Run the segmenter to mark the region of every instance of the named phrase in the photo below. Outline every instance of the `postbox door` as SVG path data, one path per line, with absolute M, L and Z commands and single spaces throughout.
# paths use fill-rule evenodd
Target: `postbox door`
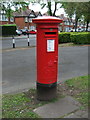
M 56 82 L 57 80 L 57 73 L 58 69 L 57 65 L 58 61 L 58 50 L 57 46 L 58 48 L 57 42 L 57 38 L 53 37 L 54 38 L 47 37 L 43 40 L 45 41 L 42 41 L 42 45 L 43 47 L 40 55 L 41 59 L 39 57 L 38 60 L 39 58 L 38 62 L 39 66 L 38 64 L 38 70 L 39 68 L 37 75 L 39 81 L 37 82 L 44 84 L 51 84 Z
M 46 59 L 47 57 L 46 61 L 45 65 L 46 63 L 45 67 L 46 66 L 44 69 L 44 79 L 45 77 L 46 75 L 47 77 L 48 78 L 44 81 L 47 81 L 48 84 L 53 83 L 57 81 L 57 70 L 58 56 L 57 46 L 56 43 L 57 41 L 55 37 L 51 38 L 46 38 Z

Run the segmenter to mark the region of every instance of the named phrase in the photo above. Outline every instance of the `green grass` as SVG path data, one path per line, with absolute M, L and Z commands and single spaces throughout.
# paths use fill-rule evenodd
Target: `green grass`
M 65 47 L 76 46 L 74 43 L 62 43 L 57 46 L 61 47 Z
M 10 95 L 4 95 L 2 99 L 2 108 L 3 106 L 2 111 L 3 109 L 2 113 L 2 117 L 5 118 L 38 118 L 39 116 L 33 112 L 34 105 L 33 107 L 31 103 L 32 99 L 33 98 L 25 97 L 27 96 L 23 93 L 18 93 L 20 94 Z
M 65 93 L 63 96 L 63 93 L 59 92 L 58 94 L 58 98 L 55 98 L 50 101 L 38 101 L 36 98 L 36 90 L 34 89 L 30 89 L 29 91 L 21 93 L 10 95 L 11 94 L 3 95 L 2 98 L 2 118 L 39 118 L 41 117 L 37 115 L 37 114 L 33 112 L 34 109 L 45 104 L 47 104 L 51 102 L 55 102 L 60 98 L 61 98 L 65 97 Z M 82 103 L 81 109 L 82 109 L 88 106 L 88 76 L 80 76 L 82 77 L 73 78 L 69 80 L 66 81 L 65 84 L 66 85 L 68 86 L 68 89 L 66 89 L 67 93 L 69 93 L 71 89 L 73 92 L 73 97 L 74 97 L 81 103 Z M 62 87 L 58 88 L 61 89 L 61 88 Z M 69 95 L 71 95 L 70 93 Z
M 1 26 L 16 26 L 16 24 L 3 24 L 5 25 L 0 25 Z
M 55 98 L 49 101 L 38 101 L 36 98 L 36 90 L 34 89 L 30 89 L 28 92 L 20 93 L 12 95 L 8 94 L 9 95 L 3 95 L 2 100 L 2 118 L 40 118 L 40 116 L 39 116 L 35 113 L 33 111 L 34 109 L 45 104 L 49 104 L 48 103 L 57 101 L 57 98 Z
M 70 89 L 72 89 L 74 94 L 73 95 L 79 102 L 83 104 L 84 107 L 87 107 L 88 105 L 88 76 L 82 76 L 80 77 L 73 78 L 69 80 L 68 80 L 65 82 L 66 84 L 69 88 Z

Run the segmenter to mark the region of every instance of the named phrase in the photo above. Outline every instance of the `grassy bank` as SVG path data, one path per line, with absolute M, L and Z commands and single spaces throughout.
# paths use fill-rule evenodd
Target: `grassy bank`
M 88 105 L 88 76 L 83 76 L 79 77 L 73 78 L 69 80 L 66 80 L 66 82 L 62 84 L 58 84 L 57 90 L 58 94 L 57 98 L 52 100 L 48 102 L 44 101 L 38 101 L 36 98 L 36 91 L 35 89 L 31 89 L 27 92 L 20 93 L 12 95 L 8 94 L 9 95 L 3 95 L 2 102 L 2 117 L 5 118 L 40 118 L 40 116 L 39 116 L 33 112 L 33 108 L 34 110 L 35 108 L 51 102 L 55 102 L 58 98 L 61 98 L 67 95 L 73 96 L 75 98 L 82 104 L 82 107 L 86 108 Z
M 72 95 L 73 96 L 85 107 L 89 106 L 88 105 L 88 76 L 82 76 L 80 77 L 74 78 L 70 80 L 67 80 L 66 83 Z

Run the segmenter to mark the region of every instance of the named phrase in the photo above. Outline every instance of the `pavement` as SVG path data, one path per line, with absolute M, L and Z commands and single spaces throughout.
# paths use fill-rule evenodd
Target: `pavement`
M 53 103 L 46 104 L 40 107 L 34 109 L 33 112 L 34 112 L 40 116 L 42 118 L 88 118 L 88 110 L 80 110 L 81 104 L 76 100 L 70 96 L 65 96 L 67 97 L 62 98 L 57 101 Z

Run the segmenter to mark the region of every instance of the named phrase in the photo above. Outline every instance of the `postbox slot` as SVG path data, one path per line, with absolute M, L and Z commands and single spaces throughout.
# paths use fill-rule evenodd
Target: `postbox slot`
M 57 33 L 55 32 L 45 32 L 46 35 L 51 35 L 49 34 L 54 35 Z

